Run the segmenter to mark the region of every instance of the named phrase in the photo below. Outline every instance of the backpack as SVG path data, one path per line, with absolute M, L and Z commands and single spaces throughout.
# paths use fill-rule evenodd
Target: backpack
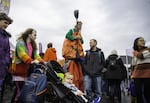
M 117 65 L 117 60 L 120 58 L 110 58 L 109 61 L 108 68 L 112 70 L 115 70 L 116 69 L 118 64 Z
M 46 87 L 47 83 L 47 79 L 46 74 L 42 73 L 42 70 L 39 68 L 37 69 L 32 73 L 30 75 L 25 82 L 22 89 L 21 90 L 19 98 L 19 102 L 22 103 L 43 103 L 44 101 L 44 95 L 47 89 Z

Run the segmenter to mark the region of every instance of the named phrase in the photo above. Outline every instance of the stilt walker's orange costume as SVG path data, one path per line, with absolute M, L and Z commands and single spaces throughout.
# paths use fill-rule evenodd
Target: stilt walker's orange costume
M 83 39 L 80 32 L 82 24 L 82 22 L 81 21 L 77 21 L 77 23 L 74 29 L 70 29 L 68 33 L 66 34 L 66 38 L 63 45 L 62 51 L 62 55 L 65 59 L 66 60 L 71 60 L 71 62 L 69 64 L 68 68 L 68 72 L 69 72 L 73 73 L 74 77 L 74 80 L 73 81 L 76 86 L 81 90 L 83 91 L 83 79 L 82 70 L 81 66 L 80 61 L 77 60 L 84 57 L 83 46 L 82 48 L 83 40 Z

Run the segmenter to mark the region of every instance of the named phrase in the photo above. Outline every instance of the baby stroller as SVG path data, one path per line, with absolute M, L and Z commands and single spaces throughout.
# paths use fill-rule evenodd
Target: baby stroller
M 61 77 L 60 79 L 57 74 L 60 73 L 62 73 L 63 76 L 64 72 L 63 69 L 58 62 L 54 61 L 50 61 L 46 64 L 47 66 L 47 75 L 46 73 L 47 77 L 48 87 L 47 86 L 48 90 L 46 96 L 47 101 L 50 103 L 85 103 L 85 102 L 80 96 L 76 96 L 70 89 L 63 85 Z

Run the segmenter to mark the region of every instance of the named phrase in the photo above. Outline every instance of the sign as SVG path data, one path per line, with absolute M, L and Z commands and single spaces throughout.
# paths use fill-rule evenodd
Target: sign
M 7 14 L 8 15 L 10 7 L 10 0 L 0 0 L 0 12 L 3 12 Z

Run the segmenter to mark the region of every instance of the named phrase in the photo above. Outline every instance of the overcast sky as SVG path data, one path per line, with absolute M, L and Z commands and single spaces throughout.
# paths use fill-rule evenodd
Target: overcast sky
M 60 59 L 62 58 L 61 54 L 62 46 L 65 36 L 69 29 L 74 27 L 76 21 L 73 12 L 75 9 L 79 9 L 79 18 L 83 23 L 82 31 L 81 32 L 84 39 L 84 45 L 83 43 L 84 50 L 89 49 L 89 40 L 93 38 L 97 39 L 98 43 L 98 47 L 104 51 L 105 57 L 107 57 L 111 50 L 116 49 L 120 55 L 126 55 L 126 49 L 131 49 L 133 45 L 133 42 L 135 38 L 140 36 L 144 37 L 146 41 L 150 41 L 150 4 L 150 0 L 11 0 L 9 16 L 15 21 L 10 25 L 7 30 L 12 34 L 11 42 L 16 43 L 16 39 L 18 34 L 22 32 L 27 28 L 31 27 L 37 29 L 37 42 L 41 42 L 43 46 L 43 52 L 45 52 L 46 48 L 48 42 L 52 42 L 57 51 L 58 58 Z

